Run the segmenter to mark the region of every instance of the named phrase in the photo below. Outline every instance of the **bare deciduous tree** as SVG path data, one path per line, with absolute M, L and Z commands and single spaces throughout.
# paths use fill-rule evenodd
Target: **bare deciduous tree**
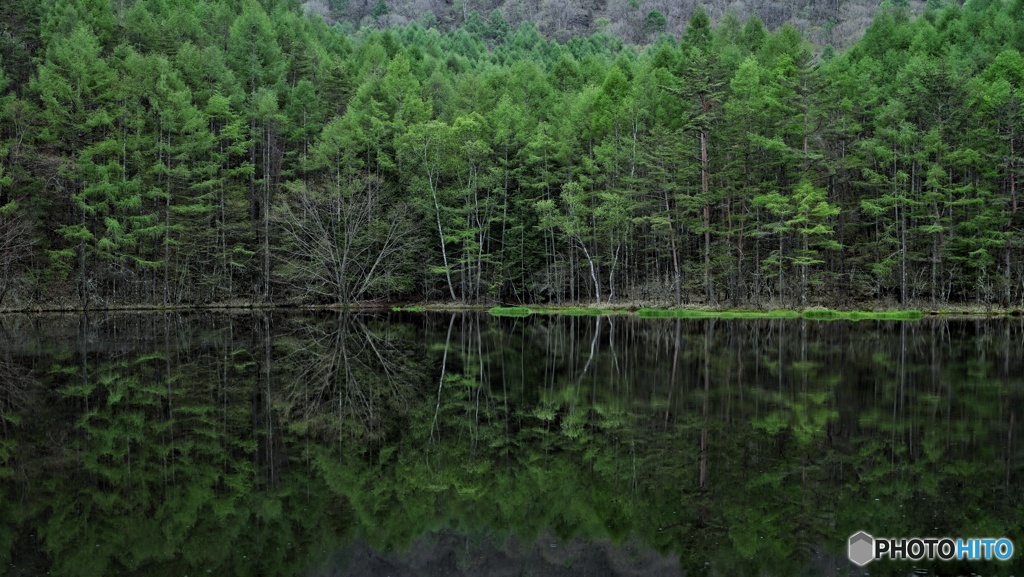
M 580 3 L 567 0 L 542 0 L 540 11 L 537 17 L 538 27 L 547 34 L 558 37 L 570 32 L 586 22 L 588 17 L 588 12 Z
M 289 201 L 278 210 L 275 217 L 287 240 L 285 268 L 304 290 L 324 298 L 334 299 L 341 303 L 349 303 L 400 287 L 405 282 L 400 267 L 409 260 L 401 257 L 412 248 L 413 226 L 408 208 L 401 202 L 391 202 L 382 192 L 380 179 L 370 174 L 355 181 L 338 185 L 333 183 L 314 188 L 300 187 Z
M 308 0 L 302 4 L 302 10 L 308 14 L 316 14 L 325 18 L 330 15 L 330 6 L 326 0 Z

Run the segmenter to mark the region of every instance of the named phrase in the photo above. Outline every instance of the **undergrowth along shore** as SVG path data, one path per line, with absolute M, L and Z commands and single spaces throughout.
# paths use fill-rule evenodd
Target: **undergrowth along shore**
M 742 310 L 731 311 L 727 310 L 671 309 L 639 308 L 635 312 L 639 318 L 700 319 L 710 318 L 733 319 L 789 319 L 802 318 L 813 320 L 919 320 L 924 314 L 919 310 L 875 311 L 839 311 L 828 309 L 808 309 L 803 311 L 789 310 L 748 311 Z M 624 313 L 633 311 L 609 309 L 583 308 L 556 309 L 521 307 L 493 307 L 488 311 L 492 316 L 507 317 L 524 317 L 533 314 L 556 314 L 581 316 Z
M 783 309 L 759 310 L 692 308 L 664 308 L 629 306 L 565 306 L 559 305 L 493 306 L 458 303 L 435 303 L 395 305 L 380 301 L 345 305 L 305 305 L 250 302 L 203 305 L 123 305 L 76 307 L 49 305 L 0 307 L 0 314 L 130 313 L 175 312 L 183 313 L 203 311 L 210 312 L 267 311 L 276 310 L 345 311 L 362 312 L 386 310 L 397 312 L 437 312 L 470 311 L 486 312 L 499 317 L 524 317 L 533 315 L 596 316 L 636 314 L 640 318 L 702 319 L 709 318 L 736 319 L 771 319 L 802 318 L 813 320 L 915 320 L 928 316 L 995 317 L 1001 316 L 1018 317 L 1024 316 L 1024 310 L 1017 308 L 987 308 L 967 306 L 928 310 L 837 310 L 822 308 L 813 308 L 801 310 Z
M 927 316 L 1003 316 L 1018 317 L 1024 315 L 1020 309 L 979 310 L 969 309 L 947 309 L 923 311 L 918 309 L 900 310 L 838 310 L 819 308 L 799 310 L 785 309 L 763 310 L 722 310 L 687 308 L 616 307 L 509 306 L 496 306 L 486 310 L 492 315 L 499 317 L 523 317 L 534 315 L 590 316 L 636 314 L 639 318 L 698 319 L 791 319 L 802 318 L 810 320 L 918 320 Z M 391 307 L 393 311 L 419 312 L 465 310 L 481 310 L 481 307 L 465 307 L 436 304 Z
M 524 317 L 535 314 L 582 316 L 591 316 L 635 313 L 639 318 L 652 319 L 658 318 L 673 319 L 775 319 L 842 320 L 856 321 L 861 320 L 918 320 L 926 316 L 968 315 L 973 316 L 1007 316 L 1018 317 L 1022 315 L 1022 311 L 1015 309 L 996 311 L 967 311 L 947 310 L 923 311 L 915 309 L 905 310 L 872 311 L 858 310 L 806 309 L 801 311 L 785 309 L 769 310 L 716 310 L 673 308 L 663 309 L 655 308 L 624 309 L 602 308 L 563 308 L 541 307 L 499 307 L 487 310 L 491 315 L 501 317 Z M 433 310 L 426 307 L 417 307 L 420 311 Z M 410 307 L 396 310 L 410 310 Z
M 711 311 L 676 309 L 663 310 L 659 309 L 640 309 L 637 314 L 642 318 L 747 318 L 755 319 L 760 318 L 801 318 L 813 320 L 919 320 L 924 314 L 919 310 L 875 311 L 839 311 L 828 309 L 810 309 L 802 311 L 788 310 L 753 311 Z

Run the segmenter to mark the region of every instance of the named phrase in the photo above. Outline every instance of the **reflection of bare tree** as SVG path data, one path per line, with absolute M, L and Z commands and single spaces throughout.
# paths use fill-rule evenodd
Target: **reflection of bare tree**
M 0 187 L 0 304 L 2 304 L 6 295 L 13 286 L 18 277 L 15 269 L 21 265 L 29 255 L 33 242 L 29 220 L 19 212 L 18 202 L 12 201 L 5 204 L 2 187 Z M 0 177 L 4 176 L 0 169 Z
M 293 349 L 281 360 L 281 364 L 294 370 L 294 376 L 286 389 L 289 418 L 304 420 L 311 425 L 339 431 L 342 435 L 360 438 L 381 438 L 386 418 L 403 414 L 410 405 L 416 390 L 416 379 L 425 369 L 416 370 L 411 352 L 401 346 L 404 341 L 393 337 L 394 326 L 370 327 L 363 316 L 340 314 L 327 323 L 307 323 L 289 340 Z

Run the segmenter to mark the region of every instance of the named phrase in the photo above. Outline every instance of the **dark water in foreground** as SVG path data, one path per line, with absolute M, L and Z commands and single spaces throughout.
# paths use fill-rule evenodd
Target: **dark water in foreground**
M 942 574 L 1020 575 L 1024 561 L 1024 462 L 1020 421 L 1024 414 L 1024 323 L 1021 319 L 830 322 L 795 320 L 640 320 L 630 317 L 536 317 L 498 320 L 485 314 L 225 315 L 201 313 L 184 315 L 0 316 L 0 575 L 54 575 L 834 575 L 863 574 L 846 559 L 846 539 L 860 529 L 878 536 L 1010 537 L 1018 548 L 1011 562 L 876 562 L 868 566 L 871 575 Z

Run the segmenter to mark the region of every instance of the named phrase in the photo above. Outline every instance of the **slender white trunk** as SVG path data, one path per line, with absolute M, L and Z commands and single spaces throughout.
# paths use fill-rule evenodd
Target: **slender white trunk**
M 455 294 L 452 282 L 447 256 L 446 247 L 440 215 L 440 208 L 433 176 L 428 176 L 430 186 L 435 209 L 436 221 L 438 229 L 442 252 L 443 263 L 444 265 L 447 283 L 450 293 L 451 298 L 453 301 L 457 300 Z
M 600 282 L 597 276 L 593 260 L 584 243 L 580 241 L 580 245 L 588 261 L 590 273 L 594 285 L 597 304 L 600 305 L 601 303 Z

